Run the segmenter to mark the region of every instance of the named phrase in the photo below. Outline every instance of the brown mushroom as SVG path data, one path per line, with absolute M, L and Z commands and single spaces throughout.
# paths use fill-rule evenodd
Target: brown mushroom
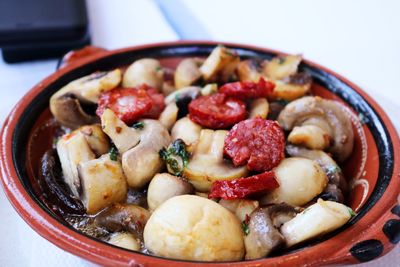
M 244 239 L 246 251 L 245 259 L 248 260 L 260 258 L 264 257 L 271 253 L 275 249 L 285 244 L 285 239 L 279 231 L 274 225 L 268 210 L 267 208 L 260 208 L 251 213 L 250 218 L 248 225 L 248 233 Z
M 103 227 L 109 231 L 116 232 L 127 231 L 133 234 L 138 238 L 142 239 L 143 231 L 146 224 L 151 214 L 145 209 L 139 206 L 130 204 L 114 204 L 114 205 L 106 209 L 97 215 L 96 216 L 94 222 L 97 226 Z
M 345 107 L 338 102 L 318 97 L 310 97 L 312 96 L 298 99 L 290 103 L 283 109 L 278 118 L 278 122 L 284 130 L 290 131 L 296 126 L 300 127 L 306 122 L 307 125 L 314 125 L 320 127 L 322 127 L 319 121 L 324 120 L 329 127 L 328 133 L 333 133 L 330 137 L 332 140 L 332 144 L 328 149 L 340 163 L 348 158 L 352 152 L 354 143 L 354 135 L 350 118 Z
M 329 180 L 327 185 L 320 197 L 325 200 L 330 200 L 343 203 L 344 201 L 344 195 L 347 191 L 347 182 L 340 168 L 334 160 L 326 153 L 320 150 L 311 150 L 304 148 L 292 145 L 286 145 L 286 151 L 290 156 L 295 157 L 302 157 L 310 159 L 316 161 L 322 168 L 326 173 Z
M 102 92 L 113 89 L 121 83 L 121 71 L 117 69 L 109 72 L 97 72 L 73 81 L 62 88 L 53 95 L 50 100 L 50 109 L 54 117 L 62 125 L 74 129 L 80 126 L 87 124 L 97 123 L 100 120 L 93 114 L 95 113 L 87 110 L 94 110 L 94 106 Z
M 122 83 L 123 87 L 135 87 L 143 84 L 147 84 L 147 85 L 155 88 L 159 91 L 163 90 L 162 89 L 164 77 L 164 72 L 159 61 L 155 59 L 149 58 L 144 58 L 136 61 L 127 68 L 124 74 Z

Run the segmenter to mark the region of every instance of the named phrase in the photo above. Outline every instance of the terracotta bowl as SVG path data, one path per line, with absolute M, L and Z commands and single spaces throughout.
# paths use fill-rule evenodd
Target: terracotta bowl
M 206 57 L 218 43 L 208 42 L 171 42 L 106 51 L 101 49 L 87 49 L 86 51 L 70 55 L 68 63 L 30 90 L 15 107 L 6 120 L 2 129 L 1 150 L 1 163 L 2 182 L 6 195 L 21 217 L 39 234 L 62 249 L 88 260 L 102 265 L 195 266 L 199 262 L 177 261 L 138 253 L 116 247 L 77 232 L 51 210 L 42 200 L 37 181 L 37 176 L 40 158 L 46 150 L 52 146 L 51 136 L 54 130 L 51 123 L 48 105 L 50 96 L 68 82 L 99 70 L 106 70 L 127 65 L 140 58 L 147 57 L 159 58 L 164 66 L 175 67 L 181 58 L 192 56 Z M 284 266 L 297 266 L 305 264 L 312 266 L 357 263 L 372 260 L 383 255 L 392 249 L 400 240 L 400 208 L 398 200 L 400 189 L 400 143 L 397 133 L 387 116 L 375 101 L 357 86 L 339 75 L 305 59 L 299 68 L 311 74 L 314 80 L 312 92 L 325 98 L 338 100 L 348 106 L 353 118 L 356 140 L 354 152 L 343 168 L 346 176 L 354 184 L 348 204 L 358 213 L 345 226 L 321 238 L 302 245 L 282 254 L 278 254 L 268 258 L 251 261 L 234 262 L 239 266 L 279 265 Z M 269 59 L 280 52 L 257 47 L 227 43 L 226 46 L 234 48 L 242 58 L 255 57 Z M 206 263 L 210 266 L 227 266 L 233 263 Z

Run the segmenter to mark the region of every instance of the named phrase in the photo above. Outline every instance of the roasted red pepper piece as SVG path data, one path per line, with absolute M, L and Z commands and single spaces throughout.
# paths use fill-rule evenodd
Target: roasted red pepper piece
M 233 97 L 241 99 L 255 98 L 266 97 L 270 95 L 273 91 L 275 84 L 262 78 L 257 82 L 258 83 L 249 81 L 245 82 L 236 82 L 228 83 L 224 85 L 220 88 L 219 92 L 227 95 Z
M 270 171 L 248 177 L 231 180 L 220 180 L 213 183 L 208 197 L 211 198 L 235 199 L 241 199 L 253 194 L 263 192 L 274 189 L 279 187 L 279 184 L 276 179 L 274 171 Z

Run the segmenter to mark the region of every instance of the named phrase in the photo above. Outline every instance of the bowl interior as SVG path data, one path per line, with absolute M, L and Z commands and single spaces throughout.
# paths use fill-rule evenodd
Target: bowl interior
M 313 77 L 314 81 L 312 89 L 313 94 L 342 102 L 348 107 L 352 118 L 355 135 L 355 146 L 352 156 L 342 165 L 345 176 L 352 186 L 351 192 L 347 203 L 359 214 L 342 228 L 320 239 L 304 244 L 301 248 L 315 244 L 330 238 L 339 232 L 354 224 L 380 199 L 390 180 L 393 168 L 393 148 L 389 136 L 382 120 L 370 104 L 363 97 L 349 85 L 329 72 L 306 61 L 300 65 L 300 70 L 310 73 Z M 183 57 L 193 56 L 206 57 L 215 45 L 203 45 L 172 45 L 135 50 L 127 50 L 109 55 L 79 67 L 61 76 L 49 84 L 36 96 L 22 115 L 13 133 L 13 148 L 12 153 L 19 178 L 27 191 L 38 205 L 67 227 L 71 227 L 45 203 L 41 195 L 37 180 L 40 159 L 44 152 L 53 146 L 52 139 L 57 128 L 51 116 L 48 106 L 50 96 L 67 83 L 95 71 L 106 70 L 127 65 L 140 58 L 151 57 L 160 59 L 163 66 L 174 68 Z M 270 51 L 249 49 L 245 47 L 234 47 L 242 58 L 255 57 L 269 59 L 276 54 Z

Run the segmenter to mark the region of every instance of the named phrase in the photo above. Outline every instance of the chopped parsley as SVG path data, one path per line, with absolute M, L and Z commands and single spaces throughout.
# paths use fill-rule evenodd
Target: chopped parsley
M 245 222 L 247 221 L 243 221 L 241 225 L 242 227 L 242 229 L 244 233 L 246 236 L 250 233 L 250 229 L 248 223 Z
M 347 207 L 348 210 L 351 217 L 356 216 L 356 213 L 349 207 Z
M 189 161 L 189 154 L 186 149 L 186 146 L 182 139 L 176 139 L 167 149 L 163 148 L 159 151 L 159 155 L 162 160 L 167 164 L 167 168 L 169 172 L 175 175 L 180 176 L 182 175 L 183 170 L 187 165 Z
M 109 152 L 110 156 L 110 159 L 114 161 L 117 161 L 118 157 L 118 151 L 116 147 L 114 146 L 112 146 Z
M 283 106 L 285 106 L 290 102 L 284 99 L 277 99 L 275 102 L 280 105 Z
M 156 69 L 157 72 L 161 70 L 162 70 L 161 66 L 157 66 Z
M 133 124 L 132 127 L 132 128 L 139 129 L 143 129 L 144 127 L 144 123 L 142 122 L 137 122 Z

